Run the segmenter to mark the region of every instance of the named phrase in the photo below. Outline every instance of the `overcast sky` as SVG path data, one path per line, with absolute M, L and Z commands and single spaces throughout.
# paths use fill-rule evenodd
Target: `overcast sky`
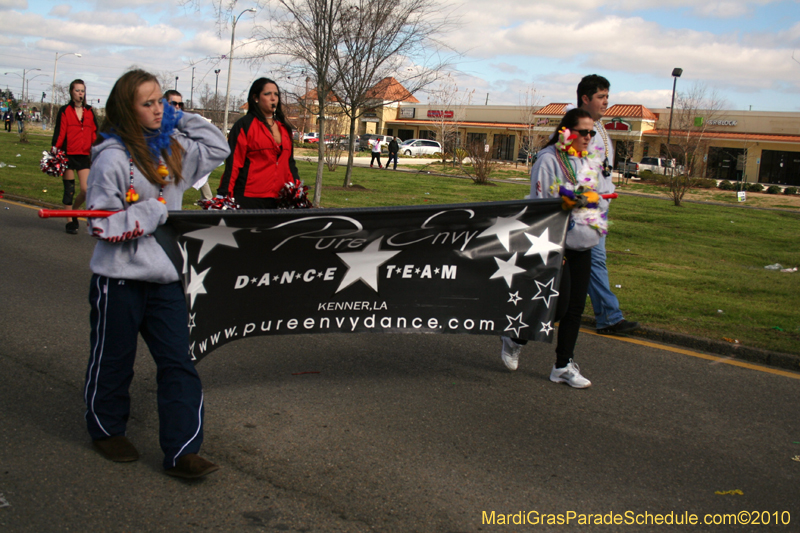
M 521 94 L 534 83 L 541 103 L 574 101 L 576 84 L 585 73 L 605 75 L 612 83 L 611 103 L 667 107 L 670 102 L 673 67 L 685 70 L 678 82 L 678 91 L 698 81 L 718 90 L 734 110 L 800 111 L 800 4 L 795 0 L 711 0 L 701 3 L 696 0 L 525 0 L 504 3 L 497 0 L 459 0 L 450 2 L 461 24 L 442 38 L 463 56 L 456 62 L 458 88 L 474 92 L 474 103 L 505 104 L 519 104 Z M 0 0 L 0 75 L 0 84 L 20 94 L 23 71 L 29 81 L 31 99 L 40 100 L 43 91 L 50 95 L 56 54 L 79 52 L 83 57 L 65 55 L 57 61 L 57 83 L 67 84 L 78 76 L 86 81 L 88 96 L 104 103 L 114 81 L 131 65 L 179 77 L 178 88 L 188 101 L 194 67 L 195 99 L 201 85 L 215 86 L 215 69 L 221 69 L 218 92 L 224 96 L 228 62 L 221 57 L 229 52 L 230 26 L 219 32 L 212 10 L 206 6 L 183 7 L 178 0 L 75 0 L 69 3 L 54 0 Z M 242 96 L 254 78 L 272 73 L 269 65 L 255 66 L 234 60 L 231 95 Z M 253 47 L 246 44 L 255 23 L 264 22 L 268 12 L 260 7 L 258 13 L 243 15 L 236 28 L 237 56 L 244 57 Z M 240 0 L 235 13 L 259 4 Z M 297 80 L 277 79 L 286 88 Z

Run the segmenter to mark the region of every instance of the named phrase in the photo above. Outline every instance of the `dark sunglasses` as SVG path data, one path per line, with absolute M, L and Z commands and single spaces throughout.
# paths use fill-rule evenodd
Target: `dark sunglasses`
M 587 136 L 593 137 L 598 133 L 594 130 L 582 129 L 584 130 L 571 130 L 575 133 L 576 133 L 580 136 L 586 137 Z
M 184 108 L 184 102 L 170 101 L 169 104 L 174 107 L 176 107 L 182 109 Z

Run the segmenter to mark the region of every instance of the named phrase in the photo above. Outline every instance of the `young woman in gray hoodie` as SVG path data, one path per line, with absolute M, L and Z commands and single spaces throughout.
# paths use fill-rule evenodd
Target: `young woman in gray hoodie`
M 217 167 L 230 152 L 222 132 L 198 115 L 186 114 L 165 104 L 156 77 L 142 70 L 131 70 L 117 80 L 107 101 L 106 116 L 93 149 L 86 203 L 89 209 L 118 212 L 106 218 L 90 218 L 88 231 L 98 239 L 90 265 L 93 273 L 90 290 L 91 317 L 91 350 L 85 383 L 86 421 L 95 448 L 108 459 L 119 462 L 135 461 L 139 454 L 125 435 L 130 406 L 129 387 L 131 382 L 138 334 L 142 335 L 157 366 L 160 443 L 165 456 L 163 464 L 168 474 L 185 478 L 201 477 L 219 468 L 197 454 L 203 439 L 203 395 L 200 379 L 189 355 L 188 313 L 178 272 L 152 234 L 167 220 L 168 210 L 180 210 L 184 191 Z

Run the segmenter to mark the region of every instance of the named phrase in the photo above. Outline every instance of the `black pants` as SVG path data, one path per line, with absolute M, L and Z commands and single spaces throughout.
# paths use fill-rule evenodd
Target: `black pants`
M 11 132 L 11 122 L 9 121 L 5 121 L 5 129 L 6 131 Z
M 388 158 L 386 164 L 387 169 L 393 160 L 394 164 L 393 169 L 397 170 L 396 169 L 398 160 L 398 154 L 396 153 L 389 153 Z
M 556 310 L 555 319 L 559 323 L 556 352 L 557 357 L 556 368 L 564 368 L 573 357 L 581 322 L 582 313 L 585 306 L 591 272 L 591 250 L 579 251 L 565 249 L 565 265 L 563 266 L 561 280 L 559 286 L 559 296 Z M 524 345 L 528 343 L 526 339 L 511 338 L 514 342 Z
M 381 153 L 379 152 L 372 152 L 372 158 L 370 164 L 372 167 L 374 162 L 377 158 L 377 161 L 380 168 L 381 166 L 381 159 L 380 161 Z

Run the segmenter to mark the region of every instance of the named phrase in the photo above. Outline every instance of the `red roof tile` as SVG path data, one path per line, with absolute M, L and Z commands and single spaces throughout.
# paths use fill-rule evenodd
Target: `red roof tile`
M 649 120 L 657 120 L 658 116 L 643 105 L 621 105 L 614 105 L 605 112 L 604 118 L 614 118 L 618 117 L 633 118 L 639 118 Z
M 692 131 L 688 135 L 696 137 L 702 134 L 704 138 L 713 139 L 722 139 L 759 142 L 800 143 L 800 135 L 759 134 L 747 133 L 739 133 L 705 130 L 704 132 Z M 662 130 L 652 130 L 642 133 L 646 136 L 660 136 L 665 137 L 669 134 L 669 130 Z M 672 137 L 686 135 L 687 131 L 677 130 L 673 129 L 671 133 Z
M 571 104 L 563 103 L 552 103 L 547 105 L 536 111 L 535 115 L 564 115 L 566 112 L 566 107 Z
M 393 77 L 387 77 L 379 82 L 367 92 L 367 97 L 387 101 L 394 101 L 412 103 L 419 103 L 419 101 Z

